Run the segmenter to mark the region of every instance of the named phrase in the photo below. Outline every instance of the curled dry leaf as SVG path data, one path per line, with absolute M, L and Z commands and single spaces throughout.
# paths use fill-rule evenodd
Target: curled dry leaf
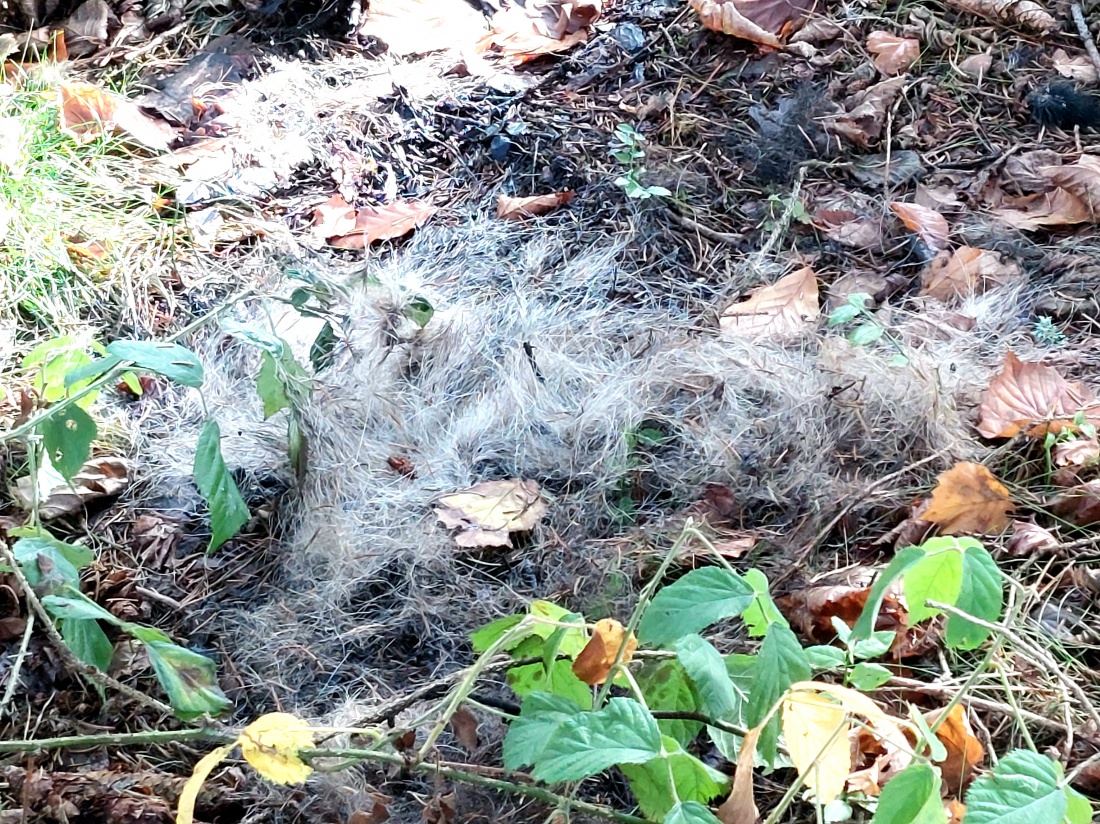
M 820 209 L 813 214 L 813 225 L 820 230 L 830 239 L 844 246 L 859 249 L 879 249 L 882 245 L 882 230 L 881 221 L 848 209 Z
M 928 507 L 921 515 L 921 519 L 937 524 L 942 534 L 951 535 L 966 533 L 984 534 L 1002 532 L 1009 523 L 1008 515 L 1014 508 L 1008 489 L 984 465 L 962 461 L 940 475 Z
M 1100 523 L 1100 480 L 1093 480 L 1071 488 L 1053 497 L 1049 503 L 1050 510 L 1054 515 L 1080 527 L 1091 526 Z
M 1079 198 L 1088 208 L 1091 220 L 1095 221 L 1100 213 L 1096 206 L 1100 203 L 1100 157 L 1092 155 L 1082 155 L 1074 164 L 1043 167 L 1038 171 L 1056 186 Z
M 1015 557 L 1038 557 L 1056 551 L 1059 545 L 1057 538 L 1049 531 L 1033 523 L 1025 521 L 1013 521 L 1013 533 L 1006 545 L 1006 552 Z
M 1100 443 L 1095 436 L 1090 438 L 1078 438 L 1068 441 L 1063 441 L 1056 444 L 1053 451 L 1054 462 L 1059 466 L 1086 466 L 1096 463 L 1100 457 Z
M 130 485 L 132 465 L 129 461 L 119 458 L 96 458 L 86 462 L 68 484 L 58 476 L 57 481 L 48 489 L 41 488 L 42 477 L 39 483 L 39 496 L 38 515 L 44 521 L 78 512 L 85 504 L 98 499 L 118 495 Z M 30 476 L 18 479 L 13 491 L 20 506 L 28 511 L 32 508 L 32 485 Z
M 1050 34 L 1059 28 L 1059 22 L 1039 4 L 1030 0 L 949 0 L 948 4 L 969 13 L 988 18 L 993 21 L 1019 25 L 1034 32 L 1042 34 Z
M 783 39 L 800 25 L 815 4 L 812 0 L 723 0 L 689 0 L 689 5 L 697 12 L 704 27 L 761 45 L 777 48 Z
M 1052 56 L 1052 66 L 1059 74 L 1072 80 L 1091 85 L 1096 84 L 1099 79 L 1096 67 L 1086 55 L 1081 55 L 1071 58 L 1064 49 L 1057 49 Z
M 942 250 L 947 246 L 949 231 L 949 226 L 945 217 L 935 210 L 921 205 L 898 202 L 891 202 L 890 207 L 899 217 L 904 225 L 919 236 L 929 248 L 937 252 Z
M 442 498 L 435 510 L 437 517 L 445 526 L 459 530 L 455 537 L 456 544 L 461 547 L 511 547 L 510 533 L 530 531 L 547 512 L 547 506 L 542 497 L 537 483 L 527 480 L 506 480 L 482 483 L 463 491 Z
M 831 620 L 838 618 L 849 626 L 854 625 L 862 613 L 871 591 L 869 586 L 863 587 L 833 584 L 809 587 L 778 598 L 775 603 L 787 620 L 810 640 L 819 643 L 836 638 L 836 631 Z M 900 587 L 892 585 L 885 594 L 876 624 L 878 630 L 892 629 L 900 632 L 907 624 L 907 613 L 899 599 L 901 592 Z
M 984 293 L 990 286 L 1002 284 L 1020 275 L 1020 268 L 1012 261 L 1005 261 L 999 253 L 966 246 L 962 246 L 951 253 L 941 252 L 922 274 L 922 286 L 920 294 L 946 302 L 971 295 Z
M 758 821 L 759 813 L 754 801 L 754 786 L 753 773 L 757 743 L 763 726 L 758 726 L 749 730 L 740 747 L 729 797 L 718 808 L 717 817 L 724 824 L 748 824 Z
M 437 209 L 430 204 L 417 201 L 399 201 L 376 207 L 367 207 L 357 210 L 347 204 L 341 196 L 335 195 L 314 210 L 315 236 L 325 239 L 331 247 L 345 249 L 363 249 L 375 241 L 398 238 L 419 227 L 433 215 Z
M 746 300 L 728 307 L 720 318 L 720 325 L 723 335 L 729 337 L 744 337 L 752 339 L 782 339 L 795 336 L 807 330 L 816 320 L 819 314 L 818 293 L 818 281 L 811 267 L 805 267 L 778 280 L 775 284 L 758 288 Z
M 964 708 L 961 704 L 956 704 L 936 730 L 936 735 L 948 753 L 945 759 L 934 762 L 940 768 L 947 796 L 959 797 L 969 782 L 975 769 L 984 760 L 985 752 L 983 746 L 973 733 Z M 924 718 L 930 726 L 938 721 L 943 713 L 942 709 L 925 713 Z
M 528 15 L 522 6 L 514 6 L 496 13 L 492 18 L 491 31 L 475 43 L 475 50 L 479 52 L 491 52 L 499 55 L 501 61 L 513 65 L 519 65 L 543 55 L 566 51 L 587 40 L 588 28 L 581 28 L 565 34 L 559 38 L 548 34 L 545 27 Z
M 476 753 L 479 747 L 478 721 L 471 711 L 465 707 L 460 707 L 451 718 L 450 727 L 455 736 L 470 755 Z
M 885 124 L 887 114 L 906 82 L 904 75 L 885 80 L 853 95 L 845 101 L 845 113 L 828 118 L 823 121 L 827 130 L 863 147 L 867 147 L 879 139 Z
M 59 89 L 60 102 L 59 123 L 61 130 L 80 142 L 87 142 L 106 135 L 125 135 L 144 146 L 156 150 L 166 150 L 176 136 L 175 130 L 164 121 L 157 120 L 143 113 L 133 102 L 93 84 L 75 82 L 60 84 Z
M 920 44 L 918 40 L 909 38 L 901 38 L 883 31 L 874 31 L 869 34 L 866 43 L 867 50 L 874 55 L 873 61 L 876 67 L 885 75 L 897 75 L 907 71 L 920 57 Z
M 1008 225 L 1025 231 L 1093 222 L 1093 211 L 1083 199 L 1061 187 L 1049 191 L 1021 197 L 1005 198 L 1003 206 L 992 210 L 993 215 Z
M 602 619 L 596 623 L 590 640 L 573 662 L 572 671 L 579 679 L 590 685 L 600 685 L 606 681 L 624 640 L 625 629 L 621 623 L 613 619 Z M 625 645 L 621 661 L 624 664 L 630 661 L 637 647 L 637 640 L 632 633 Z
M 985 438 L 1012 438 L 1027 426 L 1027 435 L 1043 438 L 1048 431 L 1056 431 L 1073 426 L 1072 420 L 1079 411 L 1091 409 L 1096 412 L 1093 395 L 1079 383 L 1066 381 L 1055 368 L 1032 362 L 1022 362 L 1010 351 L 1006 356 L 1002 371 L 992 381 L 982 397 L 978 430 Z
M 527 197 L 512 197 L 502 194 L 498 196 L 497 207 L 497 216 L 502 219 L 520 221 L 530 217 L 546 214 L 569 202 L 574 197 L 574 192 L 570 191 L 559 192 Z

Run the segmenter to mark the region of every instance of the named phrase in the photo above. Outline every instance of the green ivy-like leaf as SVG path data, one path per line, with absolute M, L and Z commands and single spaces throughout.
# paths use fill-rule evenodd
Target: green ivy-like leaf
M 926 607 L 925 602 L 929 600 L 954 605 L 962 584 L 963 562 L 961 553 L 952 549 L 929 554 L 905 571 L 903 578 L 903 588 L 908 609 L 910 623 L 914 624 L 941 613 L 939 609 Z
M 874 631 L 869 638 L 851 641 L 850 651 L 854 660 L 864 660 L 877 658 L 885 654 L 892 646 L 896 637 L 896 632 L 891 630 Z
M 899 551 L 891 562 L 875 581 L 861 615 L 852 629 L 850 639 L 861 640 L 869 638 L 873 632 L 881 605 L 887 591 L 893 583 L 911 567 L 925 557 L 925 550 L 911 545 Z
M 179 344 L 128 340 L 130 341 L 115 341 L 107 346 L 107 352 L 123 360 L 132 362 L 139 368 L 162 375 L 182 385 L 195 388 L 201 387 L 204 376 L 202 364 L 194 353 Z
M 1059 765 L 1047 757 L 1028 750 L 1018 749 L 1006 755 L 990 773 L 976 778 L 965 796 L 966 809 L 964 824 L 1061 824 L 1069 806 L 1067 795 L 1060 784 L 1061 772 Z
M 38 426 L 49 461 L 66 480 L 71 480 L 81 469 L 91 453 L 91 446 L 98 433 L 96 422 L 88 413 L 74 403 L 47 415 Z
M 773 623 L 780 623 L 788 627 L 788 623 L 776 606 L 770 595 L 768 581 L 763 572 L 755 568 L 747 571 L 744 576 L 744 580 L 750 585 L 754 593 L 753 601 L 744 611 L 741 616 L 747 627 L 750 637 L 762 637 L 766 632 L 769 625 Z
M 602 710 L 590 712 L 583 712 L 564 722 L 550 737 L 546 744 L 543 756 L 536 764 L 532 774 L 538 780 L 550 783 L 578 780 L 598 773 L 615 765 L 647 762 L 661 755 L 662 739 L 655 719 L 635 700 L 623 698 L 612 698 Z
M 849 341 L 855 346 L 862 346 L 867 345 L 879 339 L 884 333 L 884 328 L 880 325 L 876 323 L 867 323 L 858 327 L 849 334 Z
M 871 824 L 946 824 L 946 815 L 940 792 L 941 778 L 931 766 L 924 764 L 912 764 L 884 785 Z
M 551 737 L 561 725 L 582 711 L 582 707 L 565 698 L 544 692 L 533 692 L 522 701 L 520 715 L 511 722 L 503 744 L 503 762 L 506 769 L 515 770 L 537 763 L 543 754 Z
M 811 670 L 804 651 L 796 636 L 789 628 L 778 624 L 771 624 L 757 655 L 756 673 L 746 714 L 746 724 L 751 727 L 758 726 L 792 683 L 810 679 Z M 762 730 L 758 743 L 758 750 L 763 758 L 769 762 L 776 757 L 780 718 L 777 713 Z
M 966 548 L 963 558 L 962 584 L 954 605 L 968 614 L 989 622 L 995 622 L 1000 618 L 1003 605 L 1003 585 L 997 565 L 987 550 L 980 546 Z M 945 642 L 950 648 L 968 650 L 978 648 L 989 637 L 989 630 L 957 615 L 950 615 L 946 623 Z
M 425 298 L 418 296 L 408 301 L 403 310 L 406 317 L 422 329 L 430 322 L 435 312 L 434 308 L 429 301 Z
M 229 708 L 231 704 L 217 683 L 216 666 L 210 659 L 174 644 L 159 642 L 146 644 L 145 648 L 158 680 L 167 693 L 170 703 L 178 718 L 185 721 L 192 720 L 206 714 L 215 716 Z
M 685 801 L 674 806 L 664 818 L 663 824 L 721 824 L 716 816 L 704 805 L 695 801 Z
M 708 766 L 697 758 L 684 751 L 674 739 L 666 737 L 662 740 L 667 754 L 642 764 L 623 764 L 619 768 L 626 777 L 644 815 L 651 819 L 660 819 L 670 811 L 678 798 L 682 801 L 695 801 L 703 804 L 729 791 L 729 778 L 722 773 Z
M 677 658 L 692 681 L 702 712 L 710 718 L 745 727 L 743 697 L 735 689 L 722 656 L 711 644 L 700 636 L 692 634 L 680 639 L 675 645 Z M 741 739 L 731 734 L 713 727 L 708 727 L 708 733 L 721 753 L 727 758 L 736 761 Z
M 690 679 L 682 664 L 676 660 L 650 660 L 643 663 L 634 676 L 648 707 L 655 712 L 693 712 L 700 708 Z M 698 721 L 672 719 L 658 719 L 658 725 L 663 735 L 671 737 L 686 748 L 704 726 Z
M 194 468 L 194 480 L 209 507 L 212 537 L 208 551 L 213 552 L 235 534 L 248 520 L 250 516 L 248 508 L 226 466 L 222 455 L 220 431 L 217 421 L 209 420 L 203 427 L 196 449 Z
M 719 567 L 708 567 L 690 572 L 657 593 L 639 625 L 638 634 L 640 642 L 658 645 L 670 643 L 686 635 L 695 633 L 720 620 L 740 615 L 752 603 L 755 596 L 753 589 L 741 576 Z
M 836 308 L 829 314 L 827 323 L 829 327 L 834 327 L 852 321 L 861 314 L 861 307 L 857 307 L 850 304 L 845 304 Z
M 113 646 L 97 621 L 92 619 L 71 618 L 60 621 L 59 631 L 66 645 L 80 661 L 93 667 L 102 672 L 106 672 L 113 657 Z

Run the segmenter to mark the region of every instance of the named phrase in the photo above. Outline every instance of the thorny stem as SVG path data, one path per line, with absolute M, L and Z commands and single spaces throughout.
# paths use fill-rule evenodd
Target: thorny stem
M 40 739 L 8 740 L 0 740 L 0 753 L 12 753 L 31 754 L 37 752 L 68 748 L 79 748 L 99 746 L 116 746 L 121 747 L 139 745 L 179 743 L 187 741 L 208 741 L 226 744 L 237 739 L 228 733 L 209 728 L 193 728 L 182 730 L 168 731 L 164 730 L 135 733 L 93 734 Z
M 652 824 L 648 819 L 621 812 L 601 805 L 570 799 L 541 787 L 494 778 L 445 764 L 440 765 L 424 762 L 411 764 L 401 755 L 361 749 L 315 749 L 298 751 L 299 757 L 308 762 L 320 758 L 344 758 L 360 761 L 372 761 L 385 763 L 406 768 L 418 773 L 441 777 L 495 790 L 523 795 L 557 806 L 568 805 L 583 813 L 624 824 Z
M 147 695 L 80 661 L 67 645 L 55 626 L 52 619 L 32 588 L 14 554 L 6 543 L 0 542 L 0 552 L 18 583 L 31 610 L 40 620 L 47 635 L 69 671 L 83 677 L 95 686 L 101 688 L 110 687 L 139 704 L 170 716 L 174 714 L 172 708 L 160 701 Z

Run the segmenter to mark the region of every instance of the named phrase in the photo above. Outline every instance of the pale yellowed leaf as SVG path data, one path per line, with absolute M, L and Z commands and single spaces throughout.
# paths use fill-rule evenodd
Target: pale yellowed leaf
M 852 768 L 851 748 L 848 737 L 850 726 L 845 707 L 815 692 L 802 691 L 789 695 L 782 703 L 782 729 L 790 756 L 804 782 L 814 792 L 818 803 L 827 804 L 838 797 Z
M 183 787 L 179 797 L 177 808 L 176 824 L 192 824 L 194 817 L 194 809 L 200 790 L 214 768 L 235 748 L 236 742 L 213 750 L 201 759 L 195 766 L 192 774 Z
M 267 780 L 280 784 L 301 783 L 312 773 L 312 768 L 299 758 L 297 751 L 313 747 L 312 733 L 306 723 L 292 714 L 275 712 L 263 715 L 251 723 L 242 733 L 239 740 L 244 758 Z
M 438 518 L 445 526 L 460 530 L 455 539 L 458 546 L 469 547 L 512 546 L 508 533 L 530 531 L 547 512 L 547 505 L 541 496 L 538 484 L 532 481 L 517 479 L 482 483 L 463 491 L 442 498 L 435 510 Z

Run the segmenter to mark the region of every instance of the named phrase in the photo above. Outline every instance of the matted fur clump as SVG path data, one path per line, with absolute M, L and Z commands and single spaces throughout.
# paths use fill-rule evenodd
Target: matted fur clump
M 870 481 L 942 450 L 944 460 L 928 466 L 925 480 L 957 458 L 970 457 L 968 412 L 955 403 L 983 386 L 1002 355 L 1026 294 L 1011 289 L 963 307 L 978 321 L 973 330 L 910 352 L 909 366 L 890 366 L 890 352 L 851 349 L 840 337 L 811 335 L 784 345 L 726 340 L 673 296 L 653 296 L 618 265 L 616 248 L 572 252 L 551 233 L 476 220 L 461 228 L 424 230 L 405 248 L 344 285 L 353 333 L 332 367 L 320 373 L 303 415 L 308 444 L 308 472 L 282 500 L 279 576 L 266 602 L 219 606 L 209 622 L 240 676 L 284 707 L 317 717 L 345 708 L 349 697 L 368 705 L 470 661 L 467 632 L 540 596 L 604 614 L 633 593 L 637 559 L 622 556 L 612 538 L 633 528 L 615 517 L 624 490 L 635 492 L 639 517 L 655 526 L 697 501 L 706 484 L 724 484 L 736 493 L 746 527 L 767 527 L 779 535 L 774 551 L 783 552 L 785 535 L 810 536 Z M 226 459 L 242 478 L 289 477 L 281 419 L 263 423 L 254 391 L 255 352 L 218 334 L 196 345 L 208 368 L 206 401 L 224 429 Z M 531 536 L 512 551 L 461 551 L 432 514 L 436 498 L 479 482 L 506 478 L 534 479 L 550 501 L 549 514 Z M 185 395 L 168 418 L 146 415 L 138 448 L 151 488 L 193 512 L 199 505 L 187 474 L 202 415 L 196 396 Z M 424 296 L 436 312 L 421 331 L 398 311 L 411 295 Z M 632 449 L 629 435 L 643 425 L 665 432 L 664 444 Z M 396 456 L 411 462 L 415 476 L 395 472 L 386 459 Z M 308 339 L 292 341 L 305 363 Z M 755 273 L 759 283 L 776 279 L 776 273 Z

